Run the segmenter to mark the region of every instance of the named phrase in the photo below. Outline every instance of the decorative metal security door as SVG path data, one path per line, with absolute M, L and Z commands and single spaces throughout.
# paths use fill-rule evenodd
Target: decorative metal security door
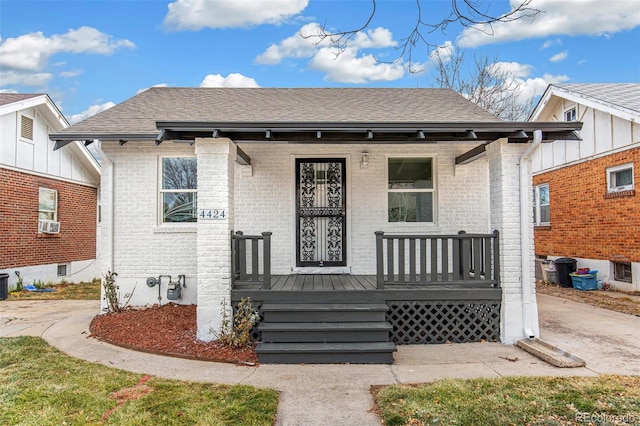
M 345 159 L 297 159 L 296 164 L 296 219 L 297 223 L 296 262 L 297 267 L 316 266 L 346 266 L 346 196 Z

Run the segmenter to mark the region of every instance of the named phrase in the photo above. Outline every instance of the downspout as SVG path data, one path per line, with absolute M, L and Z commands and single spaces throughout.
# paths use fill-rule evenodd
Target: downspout
M 530 187 L 529 184 L 529 171 L 530 157 L 542 142 L 542 130 L 534 130 L 532 143 L 520 157 L 519 168 L 520 166 L 520 205 L 521 239 L 522 291 L 522 309 L 523 331 L 526 337 L 530 339 L 535 338 L 535 336 L 530 323 L 532 303 L 531 276 L 530 259 L 530 241 L 532 240 L 531 229 L 529 222 L 530 213 L 529 206 Z

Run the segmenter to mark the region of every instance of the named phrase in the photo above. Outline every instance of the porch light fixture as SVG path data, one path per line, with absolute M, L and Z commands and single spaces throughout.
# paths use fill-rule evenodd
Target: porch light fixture
M 267 139 L 271 139 L 271 130 L 267 129 L 269 130 L 266 130 L 265 137 Z
M 128 142 L 125 140 L 119 140 L 119 146 L 121 146 L 125 144 L 126 143 Z
M 477 139 L 477 134 L 472 130 L 467 130 L 463 136 L 463 138 L 468 139 Z
M 420 130 L 418 130 L 417 134 L 417 138 L 420 139 L 425 139 L 425 136 L 424 131 Z
M 214 138 L 218 138 L 219 136 L 219 129 L 214 129 L 212 133 L 212 137 Z
M 363 151 L 361 154 L 361 159 L 360 168 L 362 169 L 366 169 L 368 166 L 369 158 L 369 154 L 367 151 Z
M 322 133 L 319 129 L 316 134 L 317 139 L 321 139 L 322 135 Z
M 367 130 L 367 134 L 366 138 L 369 139 L 373 139 L 373 133 L 370 129 L 368 132 Z
M 517 138 L 528 139 L 527 133 L 522 130 L 520 130 L 514 134 L 513 138 Z

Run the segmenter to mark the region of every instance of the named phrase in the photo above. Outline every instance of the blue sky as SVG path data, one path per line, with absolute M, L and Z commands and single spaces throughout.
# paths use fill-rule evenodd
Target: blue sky
M 316 34 L 319 23 L 336 30 L 354 29 L 364 23 L 371 12 L 371 0 L 179 0 L 171 1 L 149 0 L 125 1 L 117 0 L 63 1 L 0 0 L 0 91 L 27 93 L 48 93 L 72 123 L 127 99 L 150 86 L 371 87 L 429 87 L 434 85 L 430 59 L 435 50 L 419 43 L 414 50 L 413 65 L 425 71 L 417 74 L 407 72 L 407 60 L 393 63 L 398 57 L 397 47 L 416 24 L 416 0 L 378 0 L 376 14 L 367 30 L 352 40 L 347 50 L 336 58 L 334 48 L 300 38 L 297 33 Z M 456 49 L 463 49 L 471 60 L 475 54 L 496 57 L 523 89 L 523 97 L 541 93 L 549 83 L 640 82 L 640 3 L 636 0 L 532 0 L 530 6 L 543 11 L 533 21 L 526 19 L 494 26 L 492 38 L 480 31 L 453 23 L 443 32 L 423 33 L 445 60 Z M 422 15 L 425 22 L 438 22 L 450 13 L 451 0 L 420 0 Z M 517 1 L 478 1 L 489 11 L 498 15 L 508 12 Z

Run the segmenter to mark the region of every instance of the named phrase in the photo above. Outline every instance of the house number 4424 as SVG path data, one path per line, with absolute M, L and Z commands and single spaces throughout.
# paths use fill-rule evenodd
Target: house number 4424
M 200 220 L 226 220 L 227 216 L 226 210 L 222 209 L 200 209 L 198 215 Z

